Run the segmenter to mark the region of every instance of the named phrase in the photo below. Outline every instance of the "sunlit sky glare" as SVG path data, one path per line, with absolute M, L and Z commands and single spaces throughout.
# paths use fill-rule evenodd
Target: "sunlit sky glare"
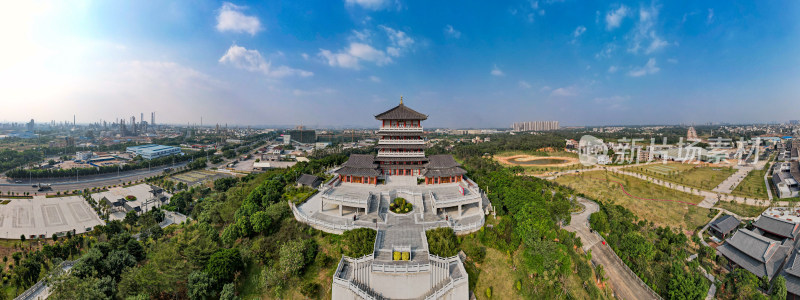
M 396 105 L 402 94 L 405 104 L 428 115 L 427 127 L 506 127 L 514 121 L 557 120 L 566 125 L 782 122 L 800 117 L 800 1 L 478 1 L 330 0 L 326 1 L 22 1 L 7 2 L 0 14 L 0 122 L 70 120 L 75 114 L 79 123 L 107 121 L 156 112 L 158 123 L 192 123 L 240 125 L 377 126 L 372 116 Z

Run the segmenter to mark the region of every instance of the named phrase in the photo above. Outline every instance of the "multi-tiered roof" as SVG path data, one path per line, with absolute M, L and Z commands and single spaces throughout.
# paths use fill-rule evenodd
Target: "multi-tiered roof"
M 382 122 L 381 126 L 378 133 L 381 137 L 378 143 L 378 153 L 376 160 L 379 164 L 384 174 L 401 175 L 420 175 L 425 163 L 427 159 L 424 154 L 425 144 L 423 137 L 423 128 L 421 124 L 428 116 L 418 112 L 404 105 L 401 97 L 401 101 L 399 105 L 375 116 L 376 119 Z

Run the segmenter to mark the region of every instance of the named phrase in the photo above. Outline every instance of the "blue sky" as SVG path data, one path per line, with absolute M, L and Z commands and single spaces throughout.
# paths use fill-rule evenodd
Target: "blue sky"
M 19 2 L 0 12 L 0 33 L 7 46 L 0 50 L 0 121 L 71 120 L 74 113 L 80 122 L 111 120 L 156 111 L 158 123 L 198 123 L 201 115 L 205 124 L 341 126 L 377 126 L 372 116 L 397 104 L 402 94 L 407 105 L 429 115 L 428 127 L 506 127 L 514 121 L 559 120 L 563 125 L 658 124 L 721 122 L 767 122 L 800 118 L 800 1 L 665 1 L 661 2 L 513 1 L 462 1 L 346 0 L 342 1 L 174 1 L 95 1 Z

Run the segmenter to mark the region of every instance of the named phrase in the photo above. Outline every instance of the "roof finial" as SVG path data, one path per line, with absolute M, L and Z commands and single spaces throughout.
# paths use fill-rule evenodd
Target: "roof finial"
M 401 94 L 400 101 L 401 106 L 403 103 L 403 97 Z

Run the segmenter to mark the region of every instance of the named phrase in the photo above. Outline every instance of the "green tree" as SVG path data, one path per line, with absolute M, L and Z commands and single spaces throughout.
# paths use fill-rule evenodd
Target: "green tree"
M 138 221 L 139 217 L 136 211 L 132 210 L 128 212 L 127 212 L 125 217 L 123 221 L 130 226 L 135 226 Z
M 258 211 L 250 217 L 250 222 L 252 226 L 254 232 L 259 233 L 267 231 L 270 227 L 272 223 L 272 219 L 269 216 L 267 212 L 263 211 Z
M 188 279 L 188 283 L 187 292 L 189 299 L 196 300 L 203 300 L 211 298 L 213 291 L 213 282 L 206 272 L 196 271 L 189 275 Z
M 220 293 L 220 300 L 237 300 L 241 299 L 239 297 L 235 295 L 235 288 L 233 283 L 229 283 L 224 285 L 221 292 Z
M 787 297 L 786 279 L 782 275 L 778 275 L 773 281 L 772 286 L 772 292 L 770 298 L 774 300 L 785 300 Z
M 236 273 L 241 271 L 244 267 L 241 255 L 238 249 L 233 248 L 231 249 L 223 249 L 216 252 L 211 256 L 206 266 L 205 271 L 214 281 L 217 284 L 224 284 L 232 281 Z

